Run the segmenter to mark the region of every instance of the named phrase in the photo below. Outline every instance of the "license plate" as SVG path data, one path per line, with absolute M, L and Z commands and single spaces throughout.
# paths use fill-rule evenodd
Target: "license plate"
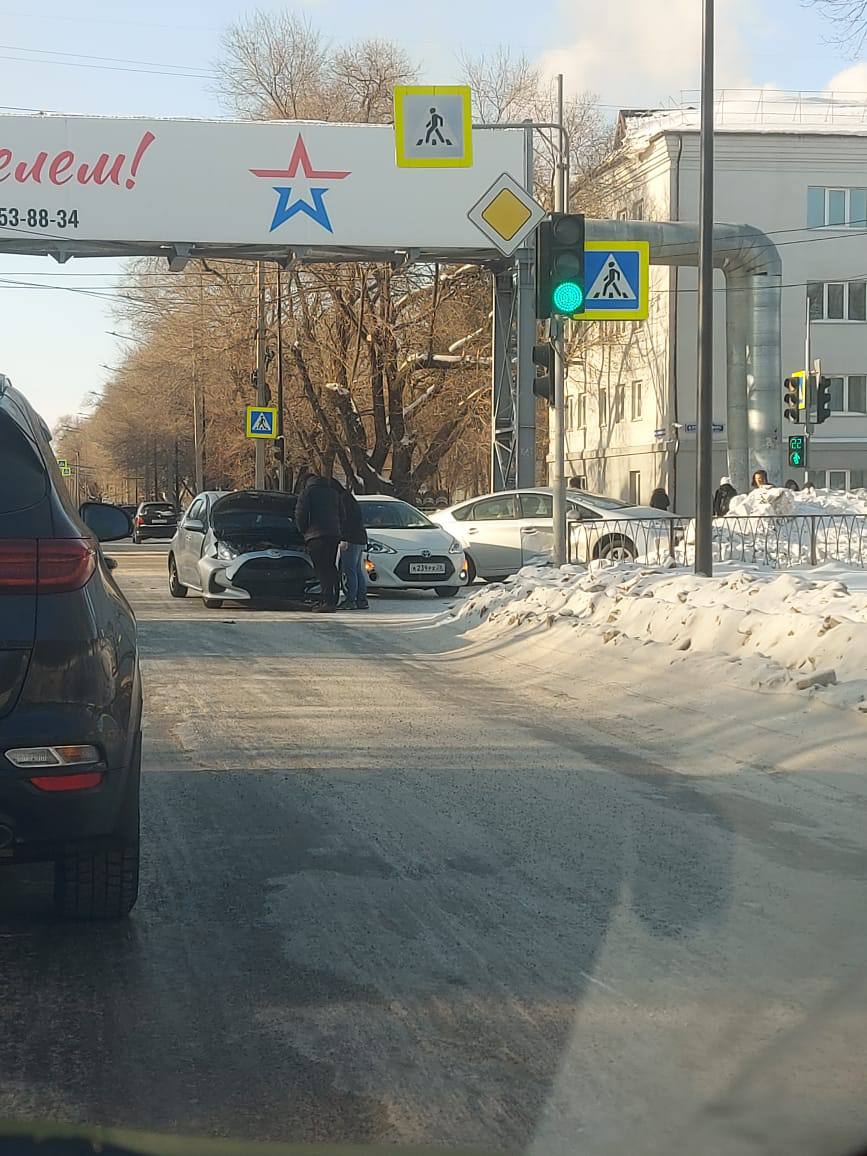
M 445 565 L 437 563 L 409 563 L 409 573 L 412 575 L 445 575 Z

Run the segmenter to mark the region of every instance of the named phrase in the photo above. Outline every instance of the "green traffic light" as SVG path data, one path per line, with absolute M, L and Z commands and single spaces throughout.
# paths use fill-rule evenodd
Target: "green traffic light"
M 797 451 L 793 451 L 790 456 L 790 464 L 794 466 L 800 466 L 802 461 L 801 454 Z
M 552 301 L 554 309 L 559 313 L 568 315 L 576 312 L 582 307 L 584 296 L 582 287 L 574 281 L 565 281 L 558 284 L 553 290 Z

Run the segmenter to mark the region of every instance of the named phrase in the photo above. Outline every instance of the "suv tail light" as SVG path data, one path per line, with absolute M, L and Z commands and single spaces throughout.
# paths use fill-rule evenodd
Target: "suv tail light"
M 96 566 L 96 546 L 90 539 L 55 539 L 47 540 L 23 539 L 0 541 L 0 594 L 55 593 L 74 591 L 84 586 L 93 574 Z
M 134 525 L 140 526 L 144 523 L 144 519 L 141 515 L 137 515 L 134 519 Z
M 20 540 L 0 540 L 0 592 L 12 594 L 17 593 L 35 593 L 37 582 L 37 541 L 32 539 Z

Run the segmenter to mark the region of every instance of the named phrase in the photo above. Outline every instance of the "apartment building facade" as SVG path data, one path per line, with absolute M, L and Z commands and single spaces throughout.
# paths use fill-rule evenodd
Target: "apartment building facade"
M 867 486 L 867 164 L 867 104 L 842 104 L 827 97 L 743 95 L 717 100 L 716 177 L 716 220 L 758 226 L 776 243 L 782 260 L 782 376 L 804 367 L 807 304 L 811 315 L 812 355 L 821 359 L 823 374 L 832 380 L 832 417 L 817 429 L 810 448 L 810 480 L 836 489 Z M 566 382 L 567 471 L 579 486 L 645 504 L 656 485 L 665 487 L 678 511 L 691 512 L 694 506 L 697 297 L 697 270 L 654 267 L 651 271 L 651 303 L 648 321 L 585 325 L 584 340 L 573 353 Z M 699 114 L 693 106 L 621 113 L 616 149 L 598 174 L 598 192 L 618 218 L 696 221 L 698 209 Z M 714 467 L 716 477 L 727 474 L 725 324 L 725 281 L 715 274 Z M 782 379 L 780 383 L 780 428 L 783 437 L 799 430 L 782 419 Z

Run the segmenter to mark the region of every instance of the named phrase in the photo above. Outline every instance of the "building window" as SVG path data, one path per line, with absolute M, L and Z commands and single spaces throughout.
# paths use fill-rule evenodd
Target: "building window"
M 630 504 L 637 506 L 641 504 L 641 475 L 640 471 L 629 471 L 629 500 Z
M 628 211 L 625 207 L 618 210 L 617 215 L 618 220 L 628 220 Z
M 575 475 L 569 478 L 569 487 L 573 489 L 586 490 L 586 475 Z
M 845 227 L 864 228 L 867 224 L 867 188 L 830 188 L 818 186 L 809 186 L 807 192 L 807 228 L 840 228 Z
M 625 416 L 625 384 L 618 384 L 615 388 L 615 402 L 613 419 L 615 423 L 622 422 Z
M 810 320 L 821 321 L 867 321 L 867 280 L 855 280 L 844 282 L 809 282 L 807 286 L 807 295 L 810 305 Z
M 858 374 L 856 375 L 829 375 L 830 387 L 830 403 L 832 415 L 848 414 L 867 415 L 867 375 Z
M 644 202 L 642 198 L 633 203 L 631 210 L 631 217 L 633 220 L 640 221 L 644 219 Z
M 586 393 L 581 393 L 575 398 L 576 406 L 576 423 L 575 428 L 582 429 L 586 427 Z
M 847 489 L 852 490 L 865 488 L 867 484 L 867 470 L 861 469 L 833 469 L 829 470 L 808 470 L 808 481 L 818 488 L 825 488 L 841 490 Z
M 642 381 L 633 381 L 631 388 L 631 421 L 639 421 L 642 417 Z
M 608 411 L 608 394 L 607 389 L 599 389 L 598 402 L 599 423 L 600 427 L 607 426 L 609 418 Z

